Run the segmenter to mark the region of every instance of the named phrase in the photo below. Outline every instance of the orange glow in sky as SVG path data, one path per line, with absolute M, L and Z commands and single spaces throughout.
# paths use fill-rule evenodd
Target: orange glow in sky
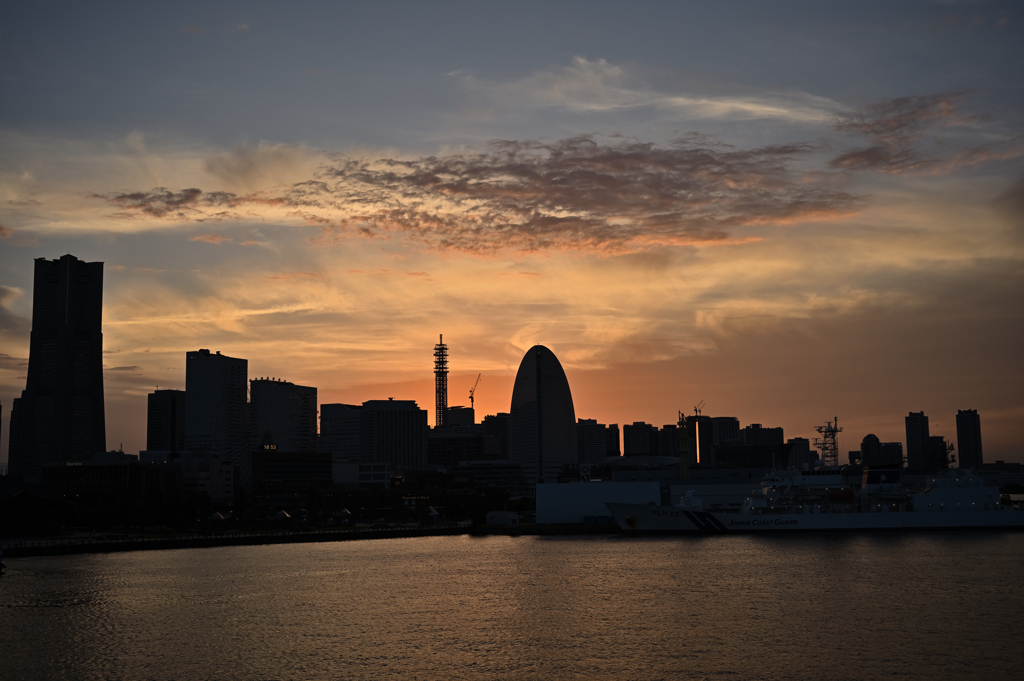
M 1024 461 L 1024 313 L 1024 152 L 1018 98 L 1022 44 L 1018 10 L 981 10 L 958 23 L 960 8 L 916 7 L 891 17 L 857 8 L 803 7 L 800 13 L 706 9 L 697 21 L 669 3 L 620 16 L 613 6 L 587 17 L 554 7 L 550 26 L 505 17 L 478 25 L 443 2 L 423 25 L 373 8 L 346 18 L 331 9 L 317 22 L 264 8 L 200 10 L 186 21 L 165 9 L 108 24 L 78 8 L 52 20 L 28 6 L 5 21 L 0 97 L 9 104 L 0 115 L 0 401 L 4 408 L 0 461 L 6 459 L 8 406 L 24 387 L 31 313 L 32 260 L 70 254 L 105 264 L 104 331 L 108 448 L 144 449 L 147 392 L 184 386 L 184 353 L 201 347 L 248 359 L 250 377 L 272 376 L 318 388 L 321 403 L 413 398 L 433 416 L 432 346 L 442 332 L 451 352 L 449 405 L 464 405 L 478 373 L 477 416 L 508 411 L 515 371 L 526 349 L 540 343 L 555 352 L 568 376 L 578 418 L 666 425 L 704 399 L 706 414 L 783 427 L 787 437 L 813 437 L 813 427 L 839 415 L 842 453 L 873 432 L 883 441 L 903 441 L 905 414 L 924 410 L 933 431 L 954 441 L 957 409 L 979 410 L 986 460 Z M 366 51 L 323 31 L 351 21 L 376 42 Z M 487 50 L 470 49 L 476 27 L 490 26 Z

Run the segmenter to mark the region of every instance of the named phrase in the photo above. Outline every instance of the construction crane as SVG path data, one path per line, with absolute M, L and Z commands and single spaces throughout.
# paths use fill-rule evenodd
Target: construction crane
M 478 376 L 475 382 L 473 388 L 469 392 L 469 397 L 471 404 L 471 409 L 474 408 L 474 396 L 482 374 L 478 374 Z
M 701 400 L 699 404 L 698 404 L 694 407 L 695 415 L 700 416 L 701 414 L 701 410 L 705 405 L 705 401 Z

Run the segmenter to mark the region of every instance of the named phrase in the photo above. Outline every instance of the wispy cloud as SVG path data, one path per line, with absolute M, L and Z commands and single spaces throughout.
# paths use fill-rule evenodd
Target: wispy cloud
M 741 120 L 772 118 L 803 122 L 825 122 L 843 108 L 830 99 L 799 92 L 765 92 L 725 95 L 695 94 L 654 87 L 647 83 L 641 74 L 627 66 L 610 63 L 604 59 L 590 59 L 576 55 L 568 65 L 535 72 L 521 79 L 504 83 L 484 80 L 462 71 L 452 72 L 469 91 L 480 93 L 502 106 L 523 106 L 559 108 L 579 112 L 604 112 L 630 109 L 649 108 L 666 110 L 691 119 L 718 119 Z
M 217 153 L 206 160 L 204 169 L 226 188 L 238 191 L 252 191 L 284 184 L 290 184 L 307 179 L 323 159 L 320 153 L 301 145 L 296 146 L 280 144 L 262 143 L 256 146 L 239 145 L 229 152 Z
M 325 276 L 319 272 L 282 272 L 274 275 L 266 275 L 265 278 L 271 280 L 292 280 L 296 279 L 303 280 L 322 280 Z
M 12 357 L 11 355 L 0 353 L 0 369 L 15 370 L 24 370 L 27 366 L 28 362 L 28 358 L 22 358 Z
M 216 245 L 232 241 L 233 238 L 217 234 L 204 234 L 192 237 L 190 240 L 208 243 Z
M 867 138 L 871 142 L 870 146 L 847 149 L 828 163 L 833 169 L 878 171 L 893 174 L 919 171 L 941 173 L 995 159 L 1017 157 L 1023 153 L 1018 137 L 957 150 L 934 142 L 929 144 L 925 136 L 944 128 L 979 123 L 984 117 L 963 114 L 957 106 L 967 95 L 966 91 L 925 96 L 912 96 L 883 100 L 838 118 L 834 127 L 840 132 Z
M 26 317 L 19 315 L 13 310 L 13 303 L 23 296 L 23 292 L 20 288 L 4 285 L 0 285 L 0 331 L 11 331 L 17 333 L 25 333 L 29 330 L 30 324 L 30 320 Z
M 937 123 L 951 124 L 976 120 L 976 117 L 961 115 L 955 106 L 967 93 L 957 92 L 925 96 L 910 96 L 879 101 L 860 111 L 854 112 L 839 119 L 834 127 L 843 132 L 857 133 L 887 144 L 904 145 L 915 141 L 924 127 Z

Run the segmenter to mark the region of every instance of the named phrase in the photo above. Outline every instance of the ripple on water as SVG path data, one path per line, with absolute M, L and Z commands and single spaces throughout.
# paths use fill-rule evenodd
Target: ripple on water
M 1019 645 L 1024 629 L 1016 610 L 1023 599 L 1024 534 L 944 534 L 772 537 L 654 538 L 594 537 L 452 537 L 145 552 L 10 560 L 10 571 L 0 581 L 0 628 L 6 669 L 25 679 L 454 679 L 679 679 L 857 679 L 875 675 L 913 679 L 1005 677 L 1024 663 Z

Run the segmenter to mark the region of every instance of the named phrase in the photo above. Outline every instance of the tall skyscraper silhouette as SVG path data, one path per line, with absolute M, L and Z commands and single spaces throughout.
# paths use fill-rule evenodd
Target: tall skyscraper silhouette
M 247 360 L 211 353 L 208 349 L 186 352 L 186 382 L 185 449 L 214 452 L 237 468 L 241 485 L 247 488 L 250 480 L 249 433 L 247 413 Z
M 976 410 L 958 410 L 956 418 L 957 440 L 959 467 L 978 471 L 983 463 L 980 418 Z
M 557 481 L 558 472 L 567 464 L 578 462 L 576 420 L 571 392 L 565 373 L 555 355 L 546 347 L 538 345 L 529 349 L 521 362 L 514 384 L 510 411 L 509 456 L 512 461 L 521 465 L 527 481 L 531 484 Z
M 25 389 L 12 407 L 9 457 L 11 474 L 32 477 L 38 476 L 42 466 L 57 464 L 63 461 L 84 460 L 106 450 L 102 358 L 102 308 L 103 262 L 86 263 L 69 254 L 56 260 L 36 259 L 34 271 L 33 310 L 28 372 Z
M 916 470 L 927 470 L 931 468 L 929 457 L 928 441 L 930 436 L 928 417 L 922 412 L 910 412 L 905 419 L 907 446 L 907 467 Z

